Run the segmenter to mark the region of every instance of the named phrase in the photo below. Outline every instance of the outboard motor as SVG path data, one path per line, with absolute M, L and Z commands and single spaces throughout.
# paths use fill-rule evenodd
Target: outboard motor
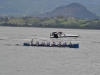
M 56 32 L 54 35 L 54 38 L 58 38 L 58 36 Z

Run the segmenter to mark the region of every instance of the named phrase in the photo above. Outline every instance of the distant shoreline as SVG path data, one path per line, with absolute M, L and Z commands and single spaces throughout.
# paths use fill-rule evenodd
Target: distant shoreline
M 14 28 L 19 27 L 23 27 L 28 28 L 26 27 L 31 28 L 52 28 L 56 29 L 53 27 L 38 27 L 26 26 L 1 26 L 0 24 L 0 27 L 16 27 Z M 79 29 L 80 30 L 79 28 L 55 28 L 58 29 Z M 85 29 L 81 29 L 82 30 L 100 30 L 100 29 L 87 29 L 83 28 Z
M 56 28 L 71 29 L 87 29 L 100 30 L 100 20 L 98 19 L 88 20 L 84 19 L 70 18 L 36 18 L 28 17 L 25 17 L 21 18 L 6 18 L 8 19 L 4 18 L 3 17 L 3 21 L 1 18 L 0 26 L 16 27 L 29 27 L 44 28 Z

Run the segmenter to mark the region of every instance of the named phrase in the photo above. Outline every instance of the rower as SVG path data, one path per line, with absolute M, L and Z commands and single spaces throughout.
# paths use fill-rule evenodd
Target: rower
M 55 46 L 56 44 L 57 43 L 53 42 L 52 46 Z
M 66 41 L 63 45 L 63 46 L 67 46 L 67 42 Z
M 39 44 L 38 40 L 36 43 L 36 46 L 40 45 Z
M 41 46 L 45 46 L 45 42 L 41 42 Z
M 71 40 L 69 44 L 70 45 L 72 45 Z
M 50 46 L 50 42 L 47 42 L 47 46 Z
M 61 46 L 61 42 L 59 42 L 58 46 Z

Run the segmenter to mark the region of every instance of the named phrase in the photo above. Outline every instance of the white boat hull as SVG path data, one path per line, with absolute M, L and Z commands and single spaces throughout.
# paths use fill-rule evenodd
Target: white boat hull
M 58 38 L 62 38 L 73 37 L 79 37 L 79 35 L 67 34 L 63 35 L 61 35 L 59 36 L 58 34 Z M 55 38 L 55 37 L 51 35 L 50 38 Z

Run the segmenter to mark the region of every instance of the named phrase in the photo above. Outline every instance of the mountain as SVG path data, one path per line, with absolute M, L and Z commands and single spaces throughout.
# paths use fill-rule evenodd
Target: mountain
M 95 14 L 99 16 L 100 14 L 100 7 L 99 9 L 100 5 L 100 0 L 1 0 L 0 3 L 0 15 L 33 15 L 34 16 L 45 13 L 46 12 L 50 12 L 54 10 L 56 8 L 60 6 L 64 6 L 72 3 L 75 2 L 79 3 L 83 5 L 90 11 Z
M 88 19 L 92 19 L 99 18 L 94 14 L 92 13 L 88 10 L 81 4 L 77 3 L 71 3 L 71 4 L 64 6 L 57 7 L 56 9 L 51 12 L 43 13 L 45 14 L 40 15 L 40 17 L 55 17 L 59 16 L 68 17 L 81 18 Z

